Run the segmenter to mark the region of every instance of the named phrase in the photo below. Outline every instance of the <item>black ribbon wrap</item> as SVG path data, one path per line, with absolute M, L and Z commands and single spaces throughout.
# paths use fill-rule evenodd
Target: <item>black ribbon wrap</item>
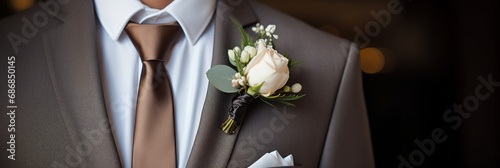
M 228 119 L 221 125 L 222 130 L 227 134 L 233 134 L 235 133 L 235 129 L 241 124 L 245 115 L 247 108 L 255 98 L 249 94 L 245 93 L 245 94 L 238 95 L 234 97 L 230 107 L 228 115 Z

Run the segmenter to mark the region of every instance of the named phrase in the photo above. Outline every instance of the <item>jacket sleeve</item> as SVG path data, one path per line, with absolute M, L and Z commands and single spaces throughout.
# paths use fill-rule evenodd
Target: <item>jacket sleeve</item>
M 337 96 L 334 103 L 334 107 L 320 163 L 320 167 L 345 168 L 370 168 L 375 167 L 374 162 L 370 133 L 367 112 L 364 99 L 359 58 L 359 51 L 355 43 L 351 43 L 348 53 L 343 74 L 341 79 Z

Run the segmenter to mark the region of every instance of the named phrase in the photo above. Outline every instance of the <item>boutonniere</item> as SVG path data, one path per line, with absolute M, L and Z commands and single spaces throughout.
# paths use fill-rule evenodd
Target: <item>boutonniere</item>
M 273 103 L 275 102 L 293 106 L 295 105 L 290 102 L 301 98 L 306 94 L 298 94 L 302 89 L 301 84 L 297 83 L 291 85 L 287 85 L 289 77 L 289 70 L 299 62 L 290 61 L 287 56 L 279 53 L 274 46 L 273 40 L 277 40 L 279 36 L 274 33 L 276 29 L 275 25 L 265 26 L 257 23 L 251 30 L 257 35 L 255 43 L 250 36 L 237 21 L 232 18 L 231 19 L 240 31 L 242 38 L 241 47 L 237 46 L 228 50 L 228 59 L 235 69 L 227 65 L 217 65 L 213 67 L 207 72 L 207 76 L 211 84 L 221 91 L 227 93 L 238 93 L 232 100 L 228 118 L 221 126 L 222 130 L 227 134 L 233 134 L 237 126 L 241 124 L 247 108 L 251 104 L 254 99 L 258 99 L 267 104 L 274 107 Z

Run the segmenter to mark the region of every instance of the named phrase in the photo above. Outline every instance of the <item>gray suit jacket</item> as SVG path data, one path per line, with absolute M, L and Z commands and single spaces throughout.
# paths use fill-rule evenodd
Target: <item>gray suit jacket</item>
M 299 82 L 304 86 L 303 91 L 307 96 L 295 102 L 297 107 L 287 107 L 279 105 L 273 108 L 261 102 L 254 102 L 247 112 L 243 126 L 233 135 L 225 135 L 218 126 L 226 119 L 230 100 L 235 95 L 225 94 L 210 85 L 203 110 L 200 125 L 187 167 L 246 167 L 255 161 L 266 152 L 277 150 L 283 155 L 293 154 L 296 165 L 306 167 L 354 167 L 365 168 L 374 167 L 374 163 L 367 114 L 364 101 L 359 65 L 358 50 L 355 44 L 348 41 L 319 31 L 299 21 L 258 3 L 230 0 L 219 0 L 214 18 L 216 25 L 213 64 L 228 64 L 226 52 L 228 48 L 239 44 L 240 37 L 238 31 L 228 17 L 232 16 L 247 27 L 255 23 L 276 24 L 279 28 L 280 39 L 275 43 L 281 53 L 287 53 L 295 60 L 301 60 L 302 64 L 292 71 L 291 80 Z M 16 105 L 14 120 L 10 120 L 12 116 L 3 114 L 0 121 L 1 149 L 0 159 L 2 167 L 121 167 L 117 149 L 108 120 L 103 97 L 96 47 L 96 17 L 92 0 L 48 0 L 28 10 L 1 20 L 0 63 L 4 83 L 1 91 L 5 93 L 8 89 L 6 82 L 8 67 L 7 57 L 15 56 L 15 104 L 9 104 L 7 95 L 1 96 L 2 111 L 7 112 L 7 105 Z M 15 135 L 15 160 L 7 159 L 11 152 L 6 151 L 11 133 Z M 15 132 L 9 132 L 5 128 L 14 121 Z

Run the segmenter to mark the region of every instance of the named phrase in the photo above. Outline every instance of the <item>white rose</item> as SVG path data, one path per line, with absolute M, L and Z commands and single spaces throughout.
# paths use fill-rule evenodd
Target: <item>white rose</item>
M 275 50 L 266 48 L 259 52 L 255 58 L 251 59 L 245 70 L 246 77 L 249 85 L 254 86 L 258 85 L 264 82 L 259 91 L 263 96 L 267 97 L 273 94 L 277 90 L 281 88 L 285 85 L 289 78 L 288 59 L 279 53 Z

